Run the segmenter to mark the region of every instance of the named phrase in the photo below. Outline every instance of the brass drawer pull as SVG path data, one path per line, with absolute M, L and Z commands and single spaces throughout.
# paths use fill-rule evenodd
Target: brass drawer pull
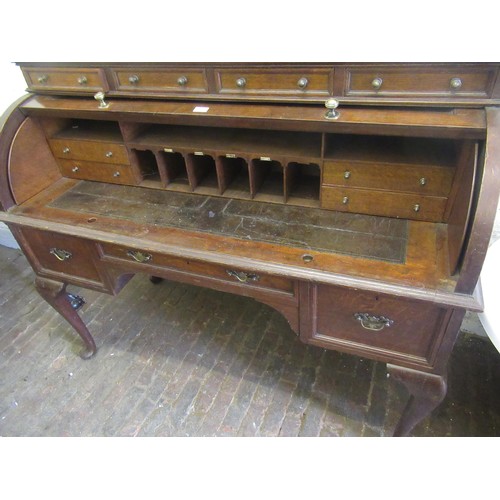
M 378 90 L 382 87 L 383 81 L 383 79 L 379 77 L 377 77 L 373 79 L 371 83 L 372 87 L 376 90 Z
M 453 90 L 457 90 L 461 88 L 462 86 L 462 81 L 460 78 L 456 77 L 450 79 L 450 88 Z
M 355 313 L 354 318 L 360 322 L 362 327 L 368 330 L 375 331 L 380 331 L 386 327 L 390 327 L 395 322 L 387 317 L 381 316 L 375 316 L 368 313 Z
M 298 80 L 297 84 L 299 88 L 304 89 L 307 87 L 308 83 L 309 83 L 307 78 L 305 77 L 303 77 Z
M 107 158 L 111 158 L 113 156 L 113 152 L 112 151 L 108 151 L 105 153 L 105 157 Z
M 257 275 L 252 273 L 247 273 L 242 271 L 226 270 L 227 274 L 232 277 L 236 278 L 239 282 L 246 283 L 252 281 L 259 281 L 260 279 L 261 278 Z
M 423 178 L 420 178 L 419 182 L 421 186 L 423 186 L 427 184 L 427 179 L 425 177 L 421 177 Z
M 73 173 L 77 173 L 79 171 L 79 167 L 78 166 L 74 166 L 71 170 Z
M 337 109 L 339 105 L 339 101 L 333 98 L 330 98 L 325 101 L 325 107 L 327 108 L 327 112 L 325 114 L 325 118 L 330 119 L 339 119 L 337 118 L 341 115 L 340 114 L 337 110 Z
M 44 75 L 39 76 L 37 80 L 40 84 L 44 84 L 47 83 L 48 79 L 48 76 L 44 74 Z
M 342 200 L 342 204 L 347 205 L 349 202 L 349 198 L 346 196 L 344 196 Z
M 60 261 L 64 261 L 68 260 L 72 257 L 72 253 L 68 251 L 61 249 L 55 248 L 51 248 L 49 252 L 49 253 L 53 255 Z
M 185 86 L 188 82 L 188 78 L 186 76 L 182 76 L 177 79 L 178 86 Z
M 116 177 L 120 177 L 121 173 L 119 171 L 115 171 L 113 174 L 113 177 L 118 178 Z
M 128 79 L 128 80 L 130 84 L 134 85 L 138 84 L 140 79 L 138 75 L 131 75 Z
M 246 79 L 243 77 L 236 79 L 236 85 L 240 88 L 244 88 L 246 85 Z
M 349 179 L 351 176 L 351 172 L 349 171 L 345 171 L 344 174 L 344 179 Z
M 70 152 L 70 148 L 68 147 L 64 147 L 62 152 L 64 153 L 62 154 L 69 154 Z
M 415 204 L 413 208 L 414 212 L 418 213 L 419 212 L 421 207 L 420 208 L 420 204 Z
M 87 77 L 83 75 L 78 78 L 77 81 L 80 85 L 85 85 L 89 82 L 88 81 Z
M 129 250 L 128 252 L 127 250 L 127 256 L 131 257 L 133 259 L 137 262 L 142 263 L 148 262 L 152 260 L 152 256 L 151 254 L 138 251 Z

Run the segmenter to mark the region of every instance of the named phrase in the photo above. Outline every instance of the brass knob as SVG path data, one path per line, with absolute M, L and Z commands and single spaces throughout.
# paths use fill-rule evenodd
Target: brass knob
M 345 206 L 346 205 L 349 203 L 349 199 L 346 195 L 345 197 L 343 197 L 342 202 Z
M 70 152 L 70 148 L 68 147 L 64 147 L 63 152 L 62 150 L 63 154 L 69 154 Z
M 351 172 L 349 171 L 345 171 L 344 174 L 344 179 L 349 179 L 351 176 Z
M 420 204 L 415 204 L 413 208 L 413 209 L 417 214 L 420 210 Z
M 453 90 L 457 90 L 461 88 L 462 86 L 462 81 L 460 78 L 456 77 L 450 79 L 450 88 Z
M 330 119 L 336 119 L 339 117 L 340 113 L 336 111 L 336 109 L 339 105 L 339 101 L 333 98 L 329 98 L 325 103 L 325 106 L 328 110 L 325 115 L 325 118 Z
M 44 74 L 44 75 L 39 76 L 37 80 L 40 84 L 45 84 L 48 80 L 48 76 Z
M 377 77 L 373 79 L 371 83 L 372 87 L 376 90 L 379 90 L 381 87 L 383 83 L 383 79 L 379 77 Z
M 72 172 L 75 173 L 79 171 L 79 167 L 78 166 L 75 166 L 72 168 Z
M 187 85 L 188 79 L 186 76 L 182 76 L 177 79 L 177 81 L 178 85 L 183 86 Z
M 308 83 L 309 83 L 307 78 L 305 77 L 303 77 L 298 80 L 297 84 L 299 88 L 304 89 L 307 87 Z
M 423 186 L 427 184 L 427 180 L 424 176 L 423 178 L 420 178 L 419 182 L 421 186 Z
M 119 171 L 115 171 L 117 172 L 114 172 L 113 177 L 114 177 L 116 178 L 121 176 L 119 175 L 121 175 Z
M 236 85 L 241 88 L 244 88 L 246 85 L 246 79 L 243 77 L 241 77 L 236 80 Z
M 108 151 L 105 153 L 105 157 L 107 158 L 111 158 L 113 156 L 113 152 L 112 151 Z
M 81 85 L 86 85 L 88 82 L 88 80 L 86 76 L 80 76 L 77 80 L 77 82 Z
M 109 104 L 105 102 L 105 96 L 104 92 L 99 92 L 94 95 L 94 100 L 95 98 L 98 102 L 99 100 L 99 108 L 106 108 L 110 105 Z
M 137 84 L 138 83 L 140 79 L 138 75 L 131 75 L 128 79 L 129 83 L 133 85 Z

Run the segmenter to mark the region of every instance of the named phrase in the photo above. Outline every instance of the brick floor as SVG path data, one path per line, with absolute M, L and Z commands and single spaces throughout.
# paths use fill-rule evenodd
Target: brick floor
M 250 299 L 166 281 L 154 286 L 146 276 L 136 276 L 116 298 L 72 286 L 72 291 L 82 294 L 88 300 L 81 312 L 100 348 L 95 358 L 85 361 L 79 359 L 80 340 L 66 323 L 36 293 L 32 284 L 34 275 L 20 251 L 0 247 L 0 436 L 389 436 L 405 403 L 405 391 L 387 378 L 384 364 L 304 345 L 298 340 L 279 313 Z M 443 404 L 413 431 L 414 436 L 500 436 L 500 355 L 487 339 L 462 333 L 453 353 L 450 365 L 449 392 Z

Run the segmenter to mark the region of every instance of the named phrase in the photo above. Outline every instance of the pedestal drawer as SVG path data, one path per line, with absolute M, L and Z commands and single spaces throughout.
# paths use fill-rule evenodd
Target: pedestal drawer
M 22 246 L 34 269 L 38 274 L 59 280 L 84 286 L 104 291 L 108 290 L 108 286 L 97 268 L 98 255 L 96 246 L 94 242 L 76 237 L 59 234 L 54 232 L 28 228 L 16 228 L 16 233 L 19 237 Z
M 103 70 L 96 68 L 55 68 L 51 67 L 41 68 L 37 68 L 23 67 L 22 70 L 26 81 L 30 90 L 37 91 L 68 91 L 82 93 L 94 93 L 99 91 L 108 90 L 108 85 Z
M 439 333 L 445 322 L 449 312 L 445 309 L 429 303 L 369 292 L 361 291 L 326 285 L 310 285 L 311 308 L 307 316 L 311 324 L 302 335 L 304 341 L 323 347 L 355 352 L 359 355 L 365 355 L 376 359 L 379 355 L 386 359 L 403 359 L 420 364 L 431 364 L 434 352 L 434 347 L 439 340 Z

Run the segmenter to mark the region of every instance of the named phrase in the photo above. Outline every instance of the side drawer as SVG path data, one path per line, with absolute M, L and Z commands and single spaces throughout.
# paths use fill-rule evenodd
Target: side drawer
M 111 165 L 102 163 L 90 162 L 78 160 L 66 160 L 58 159 L 60 170 L 63 176 L 70 178 L 95 181 L 119 184 L 134 185 L 138 184 L 138 180 L 135 179 L 130 165 Z
M 381 357 L 384 361 L 405 359 L 413 363 L 427 365 L 432 363 L 433 353 L 439 338 L 439 333 L 445 326 L 448 310 L 429 303 L 369 292 L 358 291 L 329 285 L 310 285 L 310 289 L 312 309 L 307 316 L 312 323 L 303 336 L 305 341 L 322 347 L 343 350 L 374 358 Z
M 17 228 L 23 248 L 37 274 L 72 283 L 100 290 L 108 290 L 108 286 L 94 263 L 98 261 L 98 255 L 96 246 L 94 242 L 76 237 L 64 235 L 48 231 L 29 228 Z
M 385 191 L 376 191 L 363 189 L 323 186 L 321 190 L 321 208 L 345 212 L 360 213 L 382 216 L 437 222 L 442 222 L 447 202 L 447 198 L 442 197 L 422 196 L 415 194 Z
M 115 164 L 129 164 L 128 154 L 125 146 L 122 144 L 94 141 L 79 140 L 57 139 L 50 139 L 49 142 L 52 152 L 57 158 L 82 160 Z
M 111 73 L 115 90 L 131 92 L 160 93 L 207 93 L 208 87 L 205 71 L 186 68 L 155 69 L 135 67 L 124 69 L 112 69 Z
M 228 69 L 215 69 L 215 80 L 218 93 L 267 95 L 322 96 L 327 96 L 331 94 L 333 75 L 333 69 L 315 69 L 304 67 L 305 68 L 281 69 L 254 69 L 244 68 L 240 70 Z
M 23 74 L 30 90 L 37 91 L 65 91 L 83 93 L 93 93 L 108 90 L 108 84 L 103 70 L 96 68 L 55 68 L 51 67 L 41 68 L 22 67 Z
M 351 187 L 382 190 L 408 192 L 424 195 L 441 196 L 447 197 L 450 191 L 454 175 L 454 168 L 448 167 L 436 167 L 396 165 L 342 161 L 325 161 L 323 171 L 323 184 L 345 187 Z
M 126 262 L 130 265 L 142 267 L 145 272 L 154 272 L 154 268 L 181 273 L 191 276 L 212 278 L 228 284 L 244 286 L 255 289 L 264 289 L 282 292 L 287 294 L 294 295 L 294 281 L 282 277 L 266 275 L 230 266 L 222 266 L 189 259 L 174 257 L 162 254 L 129 248 L 117 245 L 102 243 L 100 247 L 104 260 L 118 260 L 122 262 Z
M 345 96 L 352 96 L 416 97 L 469 97 L 486 98 L 490 96 L 496 78 L 496 68 L 478 68 L 450 67 L 444 68 L 420 67 L 409 67 L 404 69 L 379 66 L 351 68 L 346 69 Z

